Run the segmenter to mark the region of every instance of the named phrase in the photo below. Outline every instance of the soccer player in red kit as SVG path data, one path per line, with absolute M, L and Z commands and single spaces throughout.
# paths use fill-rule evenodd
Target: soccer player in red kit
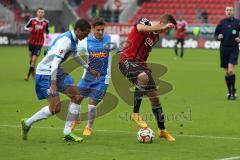
M 181 18 L 177 21 L 176 30 L 176 40 L 177 40 L 174 47 L 175 49 L 175 54 L 177 58 L 178 56 L 178 48 L 177 46 L 180 42 L 181 48 L 181 52 L 180 57 L 183 58 L 184 52 L 184 42 L 186 34 L 186 32 L 187 22 Z
M 32 74 L 34 78 L 35 72 L 35 68 L 37 61 L 38 56 L 40 55 L 42 46 L 43 46 L 44 40 L 44 33 L 49 33 L 48 27 L 49 23 L 48 20 L 47 20 L 44 18 L 45 12 L 43 8 L 38 8 L 36 12 L 37 17 L 33 18 L 32 17 L 24 27 L 24 30 L 29 31 L 30 35 L 29 39 L 29 43 L 30 61 L 30 65 L 28 73 L 25 77 L 24 80 L 28 81 L 31 74 Z
M 160 34 L 169 30 L 175 28 L 176 22 L 172 15 L 165 14 L 161 16 L 159 21 L 151 21 L 146 18 L 140 19 L 134 26 L 129 33 L 127 41 L 132 43 L 131 47 L 127 48 L 121 55 L 119 63 L 119 68 L 123 75 L 127 77 L 132 83 L 136 85 L 134 96 L 134 109 L 131 118 L 139 127 L 143 128 L 147 128 L 147 122 L 143 121 L 139 113 L 140 107 L 142 100 L 143 95 L 147 95 L 151 102 L 152 106 L 152 111 L 156 119 L 159 130 L 158 131 L 158 136 L 164 138 L 168 141 L 173 141 L 175 140 L 167 131 L 164 124 L 164 117 L 161 104 L 160 105 L 159 96 L 156 89 L 156 85 L 152 76 L 151 71 L 148 67 L 146 61 L 153 46 L 159 39 Z

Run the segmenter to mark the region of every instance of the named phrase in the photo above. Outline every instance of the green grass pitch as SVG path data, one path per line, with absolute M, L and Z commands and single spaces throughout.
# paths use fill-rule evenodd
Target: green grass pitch
M 117 108 L 105 115 L 97 119 L 94 126 L 94 132 L 92 136 L 84 139 L 84 143 L 67 143 L 62 140 L 63 135 L 62 130 L 65 122 L 55 117 L 36 123 L 30 132 L 28 141 L 22 141 L 19 127 L 21 118 L 30 116 L 46 104 L 46 101 L 38 101 L 35 95 L 34 82 L 32 79 L 28 82 L 23 81 L 28 65 L 28 58 L 27 47 L 1 47 L 0 50 L 0 92 L 0 159 L 8 160 L 25 160 L 29 159 L 40 160 L 54 159 L 65 160 L 79 159 L 86 160 L 144 160 L 148 159 L 155 160 L 210 160 L 240 156 L 240 106 L 239 99 L 235 101 L 226 101 L 226 95 L 227 91 L 224 81 L 224 72 L 219 67 L 219 57 L 218 50 L 187 49 L 185 55 L 184 60 L 174 60 L 174 55 L 173 50 L 167 49 L 154 49 L 148 60 L 157 62 L 168 67 L 168 72 L 160 78 L 169 82 L 175 87 L 172 91 L 160 97 L 165 113 L 170 117 L 166 124 L 169 132 L 173 134 L 176 139 L 175 143 L 170 143 L 156 137 L 152 144 L 142 144 L 137 142 L 136 135 L 138 129 L 128 117 L 133 109 L 120 99 Z M 148 100 L 144 100 L 141 112 L 152 114 Z M 76 83 L 81 76 L 81 70 L 78 69 L 72 73 Z M 74 133 L 80 135 L 86 122 L 83 122 Z M 156 132 L 157 127 L 155 121 L 152 120 L 148 122 L 151 128 Z M 237 88 L 239 88 L 240 76 L 240 69 L 236 66 L 237 72 Z M 112 85 L 110 85 L 108 92 L 116 94 Z M 82 105 L 85 111 L 87 109 L 86 102 Z

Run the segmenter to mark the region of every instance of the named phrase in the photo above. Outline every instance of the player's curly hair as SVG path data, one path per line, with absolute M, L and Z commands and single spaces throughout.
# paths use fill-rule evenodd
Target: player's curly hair
M 91 25 L 89 23 L 86 19 L 80 19 L 76 21 L 74 28 L 74 30 L 77 30 L 78 28 L 82 31 L 87 31 L 85 30 L 91 29 Z
M 175 25 L 175 27 L 177 23 L 174 17 L 170 14 L 164 14 L 160 16 L 160 19 L 165 23 L 171 23 Z

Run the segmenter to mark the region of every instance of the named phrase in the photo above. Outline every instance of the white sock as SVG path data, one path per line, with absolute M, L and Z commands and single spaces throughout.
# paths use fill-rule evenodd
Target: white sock
M 49 106 L 46 106 L 44 107 L 36 113 L 31 117 L 28 119 L 27 118 L 26 125 L 29 126 L 30 126 L 34 123 L 43 119 L 47 119 L 48 117 L 52 116 L 52 114 L 49 109 Z
M 78 120 L 80 109 L 81 111 L 81 106 L 75 103 L 71 102 L 70 102 L 67 115 L 64 129 L 64 133 L 65 135 L 71 133 L 72 129 L 72 124 L 73 122 Z
M 89 104 L 88 107 L 88 122 L 86 127 L 90 128 L 91 130 L 97 113 L 96 110 L 96 106 L 92 105 Z

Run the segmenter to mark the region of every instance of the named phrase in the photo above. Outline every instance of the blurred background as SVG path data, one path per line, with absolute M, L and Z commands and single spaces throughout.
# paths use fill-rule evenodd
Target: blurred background
M 73 28 L 74 21 L 79 18 L 85 18 L 90 21 L 95 17 L 103 17 L 108 24 L 105 32 L 119 36 L 119 41 L 125 38 L 131 27 L 139 18 L 148 18 L 151 20 L 157 20 L 162 13 L 170 13 L 174 15 L 176 19 L 182 18 L 184 20 L 188 23 L 187 32 L 187 37 L 185 43 L 185 48 L 218 48 L 219 43 L 213 39 L 213 33 L 217 24 L 225 15 L 225 7 L 229 5 L 234 6 L 235 12 L 235 17 L 239 18 L 239 8 L 240 4 L 239 0 L 49 0 L 0 0 L 0 45 L 26 45 L 27 43 L 28 34 L 23 29 L 24 24 L 26 24 L 31 17 L 35 17 L 35 12 L 37 8 L 41 7 L 45 9 L 45 18 L 49 20 L 50 24 L 49 28 L 50 32 L 50 38 L 55 34 L 64 32 Z M 170 33 L 166 36 L 162 37 L 158 44 L 154 47 L 173 47 L 174 43 L 174 33 Z M 47 41 L 45 45 L 49 45 Z

